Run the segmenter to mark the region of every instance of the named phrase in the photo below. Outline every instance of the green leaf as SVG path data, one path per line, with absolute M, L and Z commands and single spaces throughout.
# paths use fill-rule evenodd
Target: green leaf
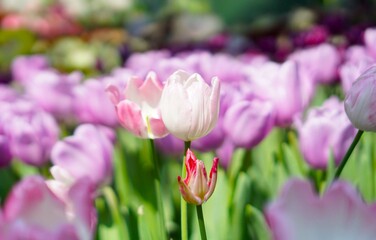
M 254 239 L 267 240 L 271 239 L 271 235 L 269 231 L 269 229 L 266 223 L 263 213 L 258 209 L 249 204 L 246 207 L 245 211 L 246 217 L 246 222 L 248 230 L 249 235 L 251 239 Z

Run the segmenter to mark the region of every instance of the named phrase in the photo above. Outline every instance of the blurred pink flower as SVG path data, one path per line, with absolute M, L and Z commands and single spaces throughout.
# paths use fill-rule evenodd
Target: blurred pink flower
M 100 127 L 89 124 L 84 124 L 77 127 L 73 136 L 69 136 L 55 144 L 52 150 L 51 156 L 52 162 L 55 165 L 51 168 L 51 172 L 55 180 L 65 185 L 70 186 L 78 179 L 87 176 L 96 187 L 110 183 L 112 177 L 113 167 L 113 162 L 112 164 L 114 146 L 111 141 L 104 131 Z
M 298 121 L 296 122 L 299 138 L 300 148 L 304 158 L 308 164 L 315 168 L 326 168 L 331 154 L 332 154 L 336 165 L 338 165 L 342 159 L 356 134 L 356 129 L 352 126 L 345 113 L 343 103 L 336 98 L 332 97 L 325 101 L 322 106 L 310 109 L 304 122 Z
M 224 117 L 223 123 L 223 127 L 228 137 L 233 143 L 237 147 L 247 148 L 251 148 L 255 146 L 263 140 L 274 126 L 274 118 L 275 118 L 273 105 L 270 101 L 266 101 L 255 99 L 251 100 L 245 100 L 234 103 L 227 111 Z
M 197 205 L 201 205 L 209 199 L 213 193 L 216 185 L 217 175 L 218 158 L 214 158 L 212 167 L 210 173 L 208 180 L 205 166 L 203 161 L 197 159 L 195 155 L 188 148 L 185 159 L 185 164 L 187 172 L 186 178 L 183 180 L 179 175 L 178 178 L 179 188 L 182 195 L 185 201 L 189 203 Z
M 265 63 L 260 66 L 252 66 L 245 70 L 250 82 L 251 89 L 255 95 L 262 99 L 271 101 L 275 112 L 275 125 L 284 127 L 291 124 L 295 115 L 303 111 L 306 103 L 308 103 L 304 97 L 312 95 L 312 92 L 305 91 L 302 75 L 299 74 L 299 70 L 297 64 L 292 61 L 287 61 L 282 64 L 278 64 L 273 62 L 269 62 Z
M 73 104 L 75 115 L 79 122 L 84 123 L 101 124 L 107 126 L 116 126 L 118 123 L 116 112 L 114 108 L 112 103 L 108 97 L 105 91 L 105 83 L 99 79 L 89 79 L 80 85 L 76 86 L 73 90 L 75 102 L 74 106 Z
M 353 84 L 348 93 L 345 100 L 345 110 L 348 117 L 353 125 L 357 128 L 361 130 L 368 131 L 376 131 L 376 90 L 375 86 L 376 82 L 376 66 L 372 66 L 362 73 Z
M 219 112 L 220 88 L 219 79 L 215 77 L 212 80 L 212 86 L 210 87 L 202 78 L 199 74 L 189 75 L 187 72 L 179 70 L 169 77 L 163 91 L 160 106 L 161 115 L 166 128 L 175 136 L 185 141 L 191 141 L 202 137 L 208 134 L 214 127 L 217 121 Z
M 316 83 L 330 84 L 336 81 L 338 67 L 340 63 L 341 59 L 339 52 L 334 46 L 326 43 L 324 43 L 317 46 L 296 51 L 289 56 L 289 59 L 295 61 L 299 64 L 299 67 L 303 67 L 313 78 Z
M 16 58 L 15 59 L 12 63 L 11 68 L 13 79 L 18 82 L 25 86 L 26 85 L 31 81 L 32 77 L 40 71 L 43 71 L 48 69 L 49 68 L 49 64 L 46 57 L 42 55 L 32 55 L 30 56 L 20 56 Z
M 126 129 L 135 135 L 142 138 L 160 138 L 166 136 L 168 132 L 161 118 L 159 107 L 163 88 L 156 75 L 154 72 L 150 72 L 147 76 L 145 81 L 143 81 L 137 77 L 130 78 L 125 89 L 124 95 L 122 94 L 120 89 L 114 85 L 107 86 L 106 90 L 108 93 L 111 100 L 116 108 L 117 115 L 121 125 Z
M 319 239 L 324 240 L 335 240 L 354 239 L 371 240 L 376 239 L 376 204 L 369 205 L 364 202 L 355 188 L 348 183 L 340 181 L 335 182 L 321 197 L 316 194 L 309 182 L 303 180 L 291 179 L 285 186 L 279 197 L 266 208 L 266 218 L 275 240 L 315 240 Z
M 74 112 L 73 108 L 75 103 L 73 90 L 80 82 L 83 76 L 80 72 L 74 72 L 67 75 L 62 74 L 50 69 L 50 70 L 39 71 L 38 73 L 31 76 L 26 86 L 26 95 L 33 99 L 35 102 L 45 110 L 50 113 L 58 119 L 63 120 L 69 122 L 74 119 Z
M 0 117 L 0 134 L 7 139 L 3 139 L 9 146 L 10 151 L 13 157 L 15 157 L 28 164 L 36 166 L 40 166 L 49 161 L 50 153 L 53 145 L 57 142 L 59 134 L 59 128 L 55 120 L 51 115 L 39 108 L 31 102 L 24 99 L 18 99 L 17 101 L 7 102 L 1 102 L 0 107 L 1 114 Z
M 95 209 L 93 205 L 93 194 L 90 183 L 84 179 L 80 180 L 67 191 L 66 199 L 61 199 L 50 190 L 44 180 L 38 176 L 28 176 L 14 186 L 4 205 L 3 212 L 2 223 L 0 226 L 0 239 L 14 240 L 19 239 L 45 240 L 56 239 L 88 240 L 92 238 L 92 233 L 96 220 L 95 213 Z

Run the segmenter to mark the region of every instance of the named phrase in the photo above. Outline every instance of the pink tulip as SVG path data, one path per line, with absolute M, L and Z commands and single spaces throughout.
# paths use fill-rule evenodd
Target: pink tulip
M 126 129 L 135 135 L 141 138 L 160 138 L 166 136 L 168 132 L 161 118 L 159 110 L 159 105 L 163 88 L 162 84 L 157 79 L 155 72 L 150 72 L 147 76 L 144 82 L 137 77 L 132 77 L 127 84 L 124 95 L 122 95 L 120 90 L 114 85 L 110 85 L 105 89 L 109 94 L 111 100 L 116 108 L 117 115 L 121 125 Z
M 207 135 L 214 127 L 217 121 L 219 112 L 220 86 L 218 78 L 212 78 L 212 88 L 205 82 L 199 74 L 190 75 L 186 72 L 180 70 L 171 75 L 168 79 L 162 94 L 160 106 L 161 115 L 166 128 L 175 136 L 185 141 L 191 141 Z
M 208 181 L 206 171 L 204 163 L 200 160 L 198 160 L 194 154 L 188 148 L 185 159 L 185 164 L 187 171 L 187 177 L 183 180 L 179 175 L 178 178 L 179 188 L 184 200 L 191 204 L 200 205 L 207 201 L 213 193 L 216 185 L 217 175 L 218 158 L 214 158 Z
M 0 239 L 14 240 L 19 239 L 44 240 L 57 239 L 57 240 L 70 239 L 88 240 L 92 238 L 92 232 L 95 222 L 95 209 L 93 205 L 92 192 L 90 183 L 84 179 L 82 179 L 70 188 L 67 193 L 66 199 L 61 199 L 52 192 L 41 177 L 37 176 L 30 176 L 25 178 L 14 187 L 6 200 L 3 211 L 2 223 L 0 226 Z
M 309 182 L 302 180 L 295 179 L 288 181 L 279 197 L 266 208 L 266 218 L 275 240 L 315 240 L 320 239 L 324 240 L 347 239 L 354 239 L 371 240 L 376 239 L 376 204 L 369 205 L 364 202 L 355 188 L 348 183 L 340 181 L 334 182 L 321 198 L 314 192 L 312 187 Z
M 353 84 L 348 93 L 345 100 L 345 110 L 348 117 L 353 125 L 357 128 L 361 130 L 368 131 L 376 131 L 376 90 L 375 86 L 376 82 L 376 66 L 372 66 L 359 76 L 357 80 Z

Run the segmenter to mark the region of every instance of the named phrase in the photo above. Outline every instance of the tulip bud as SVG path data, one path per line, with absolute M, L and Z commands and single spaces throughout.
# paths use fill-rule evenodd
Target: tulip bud
M 376 66 L 372 66 L 361 75 L 353 84 L 351 88 L 346 97 L 344 105 L 346 113 L 352 124 L 357 128 L 364 131 L 376 131 L 376 90 L 375 86 L 376 82 Z
M 187 175 L 184 180 L 178 175 L 178 180 L 180 191 L 185 201 L 192 204 L 200 205 L 207 201 L 210 197 L 214 191 L 216 185 L 217 175 L 218 158 L 214 158 L 208 181 L 206 170 L 203 161 L 197 159 L 193 152 L 188 149 L 186 155 L 186 159 L 185 163 L 187 171 Z
M 206 83 L 199 74 L 189 75 L 187 72 L 179 70 L 169 77 L 162 93 L 160 107 L 162 119 L 167 129 L 175 136 L 185 141 L 191 141 L 202 137 L 208 134 L 214 127 L 217 121 L 219 112 L 220 86 L 218 78 L 212 78 L 212 88 Z

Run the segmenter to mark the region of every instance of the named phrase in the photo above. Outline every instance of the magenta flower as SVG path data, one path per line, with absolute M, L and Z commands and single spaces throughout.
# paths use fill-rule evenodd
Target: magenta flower
M 364 35 L 364 42 L 367 49 L 370 55 L 375 59 L 376 59 L 376 28 L 369 28 L 365 30 Z
M 0 226 L 0 239 L 7 239 L 11 240 L 22 239 L 33 239 L 44 240 L 57 239 L 88 240 L 92 238 L 92 232 L 95 222 L 95 209 L 93 205 L 92 192 L 91 186 L 88 181 L 82 179 L 70 188 L 65 199 L 61 199 L 52 192 L 41 177 L 37 176 L 30 176 L 25 178 L 14 187 L 6 200 L 3 211 L 2 222 Z
M 345 110 L 348 117 L 353 125 L 357 128 L 361 130 L 368 131 L 376 131 L 376 96 L 375 92 L 376 76 L 376 66 L 372 66 L 367 70 L 363 73 L 359 77 L 353 84 L 348 93 L 345 100 Z
M 275 240 L 314 240 L 318 239 L 327 240 L 337 240 L 354 239 L 371 240 L 376 239 L 376 204 L 369 205 L 364 202 L 355 188 L 348 183 L 340 181 L 334 182 L 321 198 L 314 192 L 312 187 L 309 182 L 302 180 L 295 179 L 288 181 L 279 197 L 266 208 L 266 218 Z
M 88 177 L 96 187 L 107 184 L 111 181 L 113 168 L 112 162 L 113 154 L 113 145 L 109 138 L 103 130 L 96 126 L 88 124 L 83 124 L 76 129 L 73 136 L 67 137 L 55 144 L 52 150 L 51 158 L 54 165 L 51 169 L 51 172 L 56 181 L 63 183 L 68 186 L 83 177 Z
M 188 148 L 185 159 L 185 164 L 187 171 L 187 177 L 183 180 L 179 175 L 178 178 L 179 188 L 182 195 L 185 201 L 189 203 L 197 205 L 201 205 L 209 199 L 213 193 L 216 185 L 217 175 L 218 158 L 214 158 L 212 167 L 210 173 L 208 180 L 204 163 L 200 160 L 198 160 L 194 154 Z
M 329 157 L 333 155 L 335 163 L 338 165 L 345 154 L 353 139 L 356 133 L 355 129 L 351 124 L 346 115 L 344 110 L 343 103 L 333 96 L 325 102 L 321 107 L 314 108 L 309 111 L 305 121 L 303 122 L 297 122 L 299 137 L 300 148 L 307 163 L 316 168 L 326 168 L 328 163 Z
M 109 85 L 106 89 L 110 96 L 110 98 L 116 108 L 117 115 L 121 125 L 126 129 L 135 135 L 142 138 L 160 138 L 166 136 L 168 132 L 161 118 L 159 106 L 163 88 L 162 84 L 157 79 L 155 72 L 150 72 L 144 81 L 143 81 L 137 77 L 132 77 L 127 84 L 124 95 L 121 94 L 121 90 L 114 85 Z
M 164 123 L 169 132 L 175 136 L 185 141 L 191 141 L 207 135 L 214 127 L 217 121 L 219 112 L 220 86 L 218 78 L 213 78 L 211 87 L 204 81 L 200 75 L 196 74 L 190 75 L 186 72 L 180 70 L 171 75 L 168 79 L 162 94 L 160 106 L 161 115 Z

